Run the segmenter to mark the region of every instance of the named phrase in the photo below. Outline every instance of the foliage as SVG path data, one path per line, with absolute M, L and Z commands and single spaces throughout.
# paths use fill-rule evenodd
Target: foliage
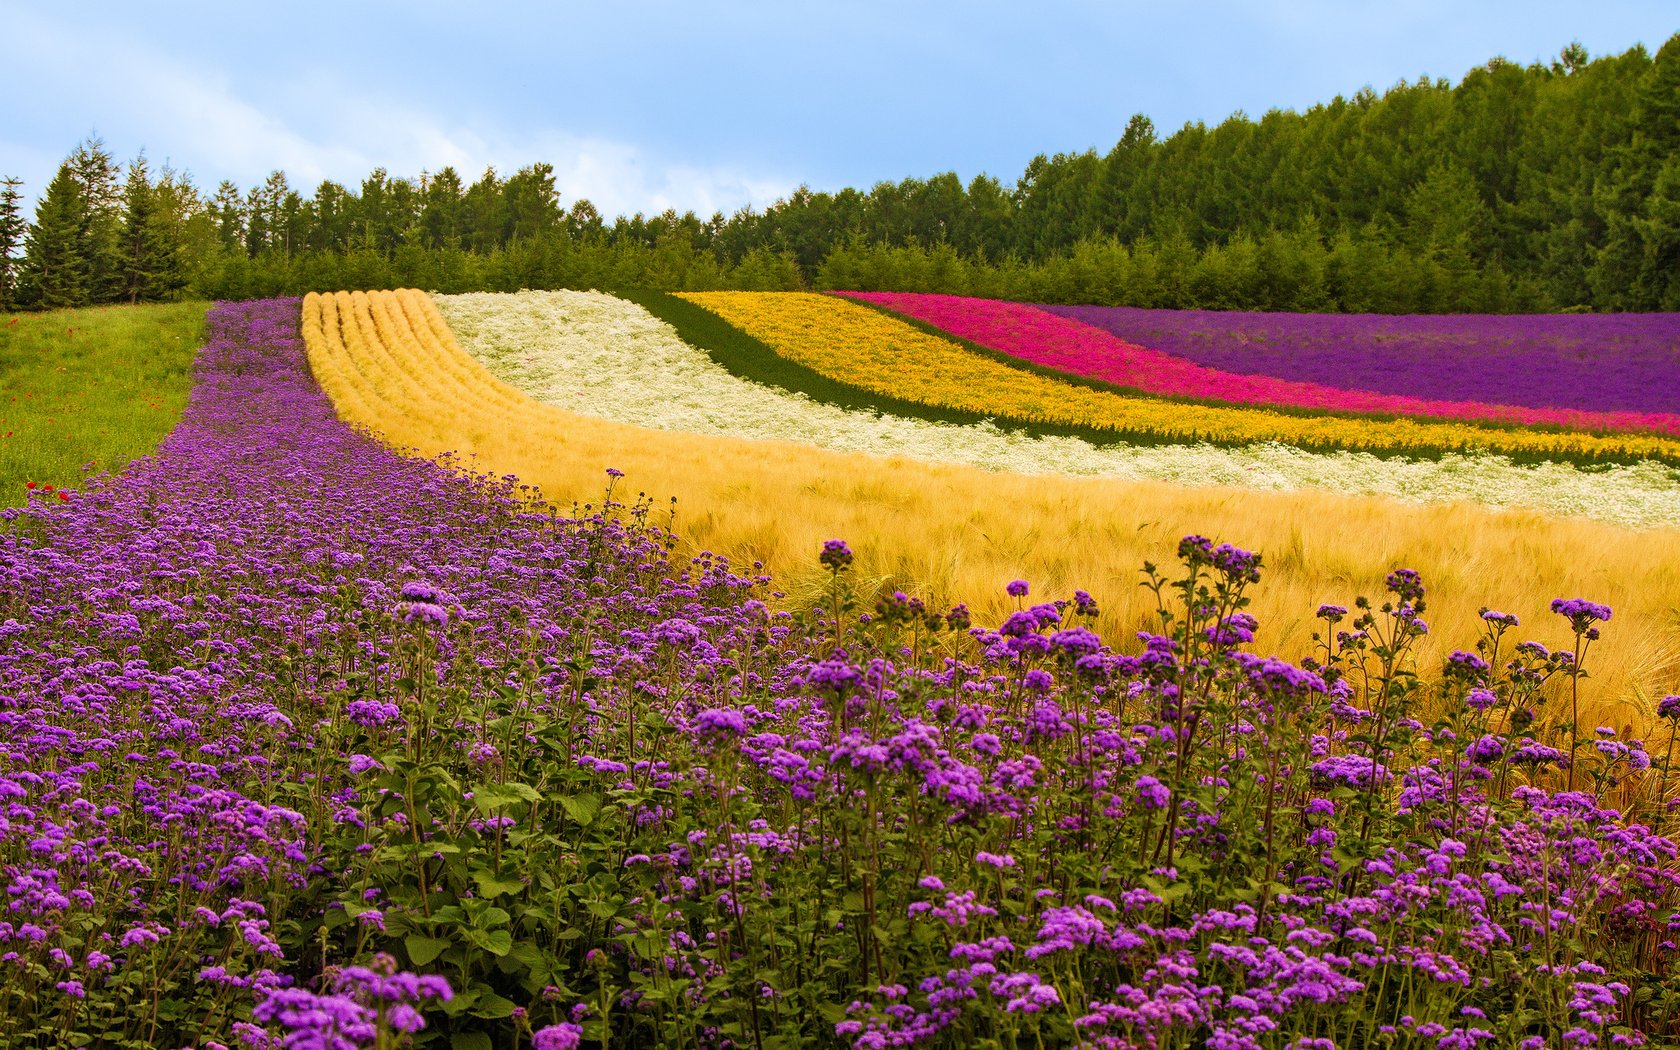
M 14 255 L 22 245 L 27 227 L 21 213 L 21 181 L 16 179 L 0 179 L 0 312 L 13 307 L 17 291 L 18 260 Z

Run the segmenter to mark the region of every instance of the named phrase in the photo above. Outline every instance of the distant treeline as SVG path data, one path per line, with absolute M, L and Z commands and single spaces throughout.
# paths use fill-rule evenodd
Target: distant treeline
M 618 217 L 609 224 L 586 199 L 564 208 L 551 165 L 537 163 L 505 178 L 491 169 L 469 184 L 451 167 L 408 180 L 377 170 L 354 189 L 326 180 L 306 198 L 279 172 L 245 193 L 228 181 L 206 196 L 178 171 L 151 174 L 142 156 L 123 171 L 97 139 L 78 145 L 45 191 L 32 224 L 22 219 L 15 179 L 0 196 L 0 307 L 36 308 L 182 297 L 241 298 L 351 287 L 414 286 L 448 292 L 550 287 L 791 288 L 939 291 L 1038 301 L 1235 309 L 1414 312 L 1680 309 L 1680 33 L 1653 57 L 1641 47 L 1593 60 L 1575 43 L 1548 66 L 1493 60 L 1456 83 L 1425 79 L 1254 120 L 1239 112 L 1213 128 L 1194 122 L 1161 139 L 1147 116 L 1133 116 L 1111 151 L 1036 157 L 1011 187 L 983 174 L 966 185 L 953 173 L 830 193 L 802 189 L 759 212 Z

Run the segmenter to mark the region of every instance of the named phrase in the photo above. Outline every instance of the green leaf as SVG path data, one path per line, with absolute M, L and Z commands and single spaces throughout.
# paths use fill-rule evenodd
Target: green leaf
M 519 878 L 500 875 L 486 868 L 473 868 L 471 875 L 482 898 L 489 899 L 506 894 L 514 894 L 520 892 L 525 886 Z
M 481 1032 L 459 1032 L 451 1036 L 451 1050 L 493 1050 L 493 1042 L 488 1034 Z
M 404 943 L 412 963 L 417 966 L 424 966 L 429 964 L 450 947 L 452 942 L 448 940 L 417 935 L 412 935 L 404 939 Z
M 476 930 L 470 930 L 466 932 L 467 938 L 474 944 L 493 955 L 500 956 L 507 954 L 513 944 L 512 934 L 506 930 L 499 929 L 490 931 Z
M 470 1012 L 474 1015 L 481 1018 L 494 1019 L 506 1018 L 512 1015 L 515 1005 L 512 1001 L 493 993 L 487 993 L 481 997 L 479 1004 Z
M 479 784 L 472 788 L 474 806 L 488 816 L 496 811 L 523 802 L 535 802 L 540 800 L 541 796 L 534 788 L 522 783 L 507 783 L 503 784 Z
M 590 793 L 568 796 L 559 796 L 558 802 L 572 820 L 581 825 L 587 826 L 594 820 L 601 807 L 601 797 Z

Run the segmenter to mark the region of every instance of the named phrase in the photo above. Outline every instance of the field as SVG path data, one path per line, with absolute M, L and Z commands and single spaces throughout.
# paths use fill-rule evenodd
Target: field
M 0 500 L 0 506 L 24 504 L 28 484 L 76 489 L 83 485 L 84 469 L 115 470 L 155 447 L 180 416 L 190 389 L 193 356 L 198 346 L 205 303 L 121 309 L 108 307 L 18 315 L 0 319 Z
M 16 1047 L 688 1046 L 1213 1047 L 1252 1050 L 1680 1045 L 1678 786 L 1671 782 L 1680 693 L 1680 530 L 1665 403 L 1558 404 L 1516 389 L 1374 391 L 1479 409 L 1466 415 L 1349 403 L 1334 378 L 1245 372 L 1142 337 L 1098 371 L 1045 349 L 1064 334 L 1113 350 L 1116 329 L 1009 304 L 750 293 L 532 293 L 438 297 L 402 290 L 219 304 L 210 311 L 188 402 L 155 454 L 69 500 L 32 498 L 0 533 L 0 1014 Z M 130 314 L 98 346 L 125 350 Z

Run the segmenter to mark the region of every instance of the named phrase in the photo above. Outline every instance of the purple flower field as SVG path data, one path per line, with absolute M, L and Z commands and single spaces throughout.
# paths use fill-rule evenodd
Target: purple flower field
M 1042 309 L 1096 326 L 1141 346 L 1182 357 L 1206 367 L 1380 393 L 1450 401 L 1470 401 L 1543 408 L 1680 414 L 1680 314 L 1490 315 L 1339 315 L 1144 309 L 1120 307 L 1042 305 Z
M 215 307 L 188 411 L 156 456 L 73 495 L 6 512 L 0 557 L 0 1007 L 9 1046 L 348 1048 L 941 1046 L 1215 1047 L 1221 1050 L 1673 1046 L 1680 1040 L 1680 865 L 1670 772 L 1680 697 L 1660 701 L 1661 732 L 1647 743 L 1570 722 L 1594 642 L 1614 611 L 1584 598 L 1559 599 L 1547 625 L 1485 611 L 1485 637 L 1413 679 L 1407 653 L 1428 628 L 1424 581 L 1397 569 L 1378 602 L 1322 607 L 1312 655 L 1295 662 L 1252 654 L 1248 595 L 1265 580 L 1258 554 L 1186 536 L 1172 572 L 1146 571 L 1163 615 L 1120 654 L 1089 628 L 1101 595 L 1039 596 L 1029 580 L 1007 584 L 1019 610 L 994 628 L 899 593 L 861 603 L 843 541 L 813 552 L 832 582 L 823 610 L 776 612 L 769 580 L 706 553 L 685 560 L 603 464 L 604 500 L 572 520 L 554 517 L 528 488 L 397 454 L 341 424 L 307 371 L 295 299 Z

